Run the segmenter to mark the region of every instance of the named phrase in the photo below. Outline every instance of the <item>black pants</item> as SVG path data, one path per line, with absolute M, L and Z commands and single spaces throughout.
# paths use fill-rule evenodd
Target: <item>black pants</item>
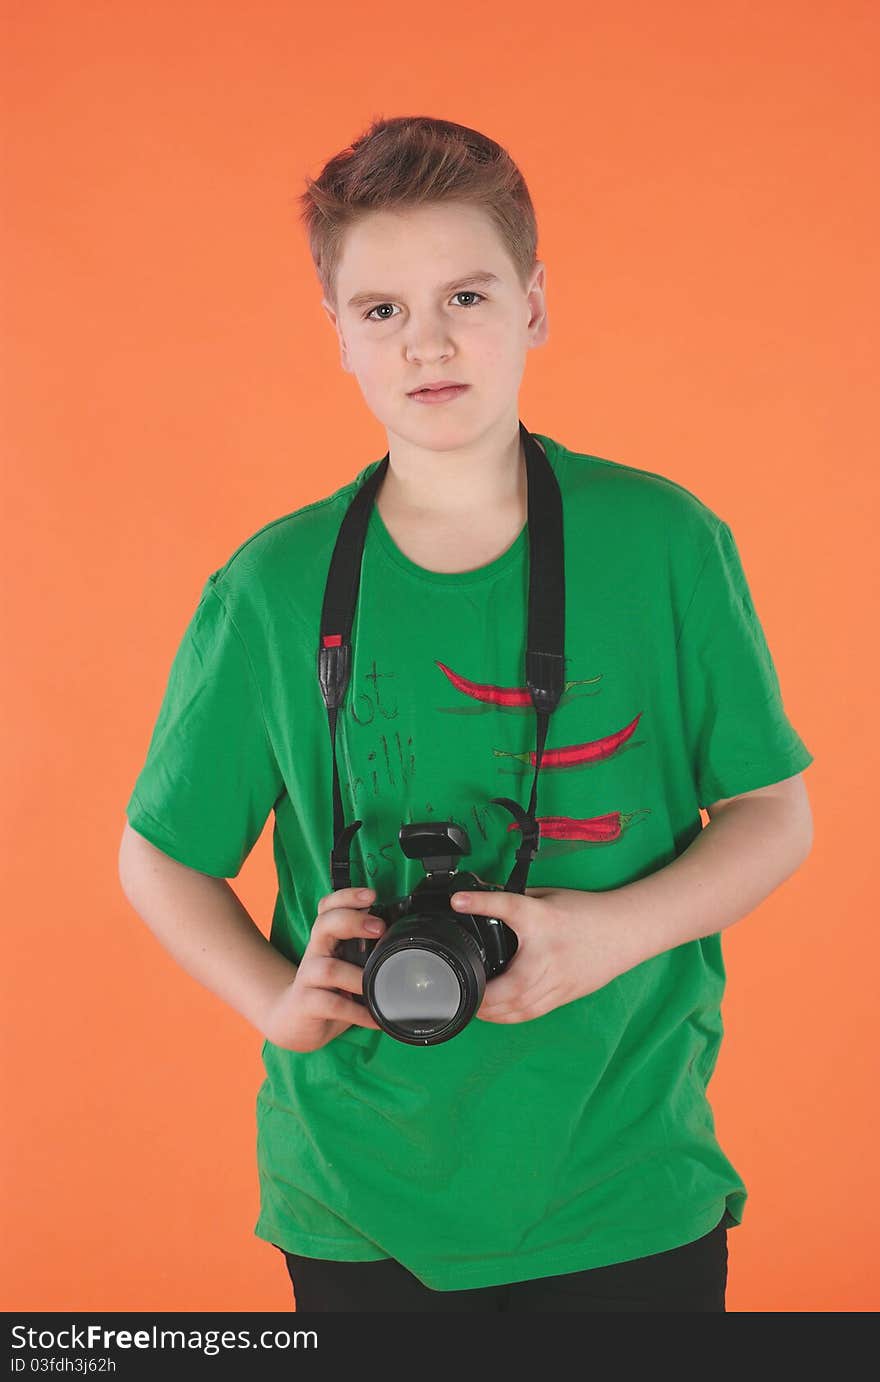
M 431 1290 L 393 1258 L 364 1262 L 338 1262 L 293 1254 L 282 1250 L 293 1287 L 297 1311 L 480 1312 L 578 1312 L 669 1311 L 724 1312 L 728 1262 L 727 1229 L 723 1218 L 711 1232 L 684 1246 L 626 1262 L 581 1271 L 494 1286 L 444 1291 Z

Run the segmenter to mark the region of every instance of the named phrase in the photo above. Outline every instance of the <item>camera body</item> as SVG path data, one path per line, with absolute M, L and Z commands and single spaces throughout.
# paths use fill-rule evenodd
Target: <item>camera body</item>
M 458 891 L 501 891 L 469 870 L 458 871 L 457 860 L 471 851 L 467 830 L 451 821 L 403 824 L 399 833 L 399 844 L 407 857 L 420 859 L 427 875 L 404 897 L 371 905 L 369 911 L 385 920 L 387 930 L 376 941 L 361 936 L 338 942 L 336 955 L 364 969 L 363 995 L 347 995 L 367 1006 L 379 1026 L 390 1035 L 410 1044 L 427 1045 L 447 1040 L 462 1030 L 478 1007 L 488 981 L 506 969 L 519 944 L 515 932 L 498 918 L 452 911 L 449 898 Z

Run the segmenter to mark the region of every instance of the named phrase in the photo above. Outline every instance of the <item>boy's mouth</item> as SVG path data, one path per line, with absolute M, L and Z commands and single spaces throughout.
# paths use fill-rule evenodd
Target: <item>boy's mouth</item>
M 443 379 L 435 381 L 429 381 L 428 385 L 421 386 L 408 392 L 413 393 L 418 392 L 424 389 L 433 389 L 437 390 L 449 387 L 458 387 L 463 386 L 462 381 L 456 381 L 449 379 Z
M 469 386 L 465 384 L 452 384 L 439 387 L 434 386 L 424 387 L 410 392 L 407 396 L 416 401 L 432 403 L 439 403 L 456 397 L 463 393 Z

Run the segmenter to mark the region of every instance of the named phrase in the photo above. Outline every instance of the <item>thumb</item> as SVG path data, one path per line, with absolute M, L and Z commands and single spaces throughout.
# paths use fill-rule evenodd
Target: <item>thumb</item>
M 496 917 L 500 920 L 511 923 L 520 917 L 523 901 L 522 895 L 500 890 L 457 892 L 452 895 L 450 900 L 453 910 Z

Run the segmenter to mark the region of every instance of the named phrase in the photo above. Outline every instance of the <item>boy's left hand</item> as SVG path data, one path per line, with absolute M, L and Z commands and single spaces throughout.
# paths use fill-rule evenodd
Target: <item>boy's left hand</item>
M 527 888 L 524 894 L 495 891 L 469 893 L 470 902 L 460 909 L 454 900 L 462 894 L 451 895 L 453 911 L 493 916 L 504 922 L 517 934 L 518 948 L 504 972 L 489 980 L 476 1016 L 484 1020 L 510 1023 L 532 1020 L 600 988 L 636 963 L 623 946 L 624 935 L 603 894 L 571 889 Z

